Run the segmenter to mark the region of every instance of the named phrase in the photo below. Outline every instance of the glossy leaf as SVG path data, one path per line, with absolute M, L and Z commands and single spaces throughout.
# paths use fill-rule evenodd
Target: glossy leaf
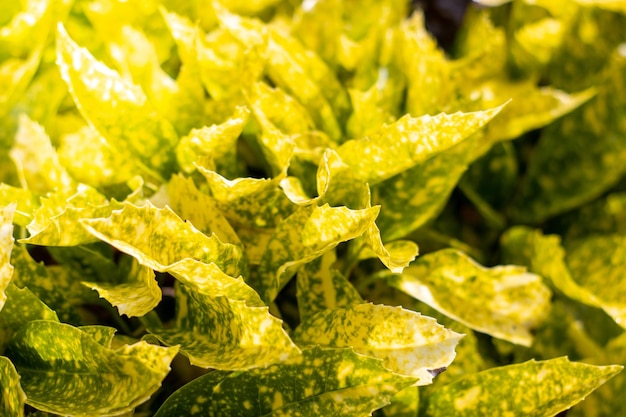
M 2 394 L 0 404 L 0 413 L 7 416 L 22 417 L 24 416 L 24 407 L 26 399 L 26 396 L 20 385 L 20 377 L 14 366 L 8 358 L 1 356 L 0 359 L 0 389 Z
M 270 315 L 267 306 L 249 305 L 241 296 L 232 299 L 228 297 L 238 286 L 233 282 L 233 287 L 215 291 L 211 289 L 197 291 L 184 285 L 177 286 L 177 299 L 178 311 L 175 328 L 169 329 L 152 329 L 153 333 L 167 345 L 180 345 L 181 352 L 187 356 L 192 364 L 200 367 L 224 370 L 240 370 L 266 366 L 273 363 L 284 361 L 290 356 L 299 354 L 299 350 L 283 330 L 281 321 Z
M 293 275 L 300 266 L 322 255 L 335 247 L 340 243 L 362 235 L 373 222 L 378 214 L 379 208 L 375 207 L 361 210 L 351 210 L 345 207 L 331 207 L 327 205 L 319 207 L 303 207 L 297 210 L 277 227 L 262 258 L 259 268 L 259 281 L 252 284 L 264 300 L 273 300 L 279 291 Z
M 244 256 L 239 247 L 229 244 L 222 243 L 215 235 L 209 236 L 203 234 L 192 225 L 183 221 L 169 208 L 158 209 L 149 203 L 141 207 L 128 203 L 123 203 L 123 208 L 112 212 L 111 216 L 103 219 L 85 219 L 81 221 L 85 228 L 93 235 L 135 258 L 143 265 L 159 271 L 164 271 L 171 265 L 185 258 L 192 258 L 208 263 L 214 262 L 225 272 L 233 276 L 237 276 L 245 272 Z
M 305 320 L 297 329 L 295 335 L 296 340 L 305 345 L 317 344 L 332 347 L 352 347 L 357 353 L 381 359 L 384 366 L 394 372 L 417 378 L 416 385 L 426 385 L 432 383 L 432 378 L 449 366 L 455 357 L 454 348 L 462 336 L 441 326 L 433 319 L 414 312 L 397 307 L 369 304 L 356 304 L 351 306 L 323 311 Z
M 488 413 L 535 416 L 555 415 L 562 411 L 566 410 L 585 398 L 588 394 L 621 371 L 622 366 L 596 366 L 573 362 L 565 358 L 557 358 L 552 360 L 536 362 L 532 361 L 514 365 L 503 366 L 463 377 L 451 384 L 438 389 L 429 396 L 426 414 L 430 416 L 456 415 L 461 416 L 479 416 Z
M 50 321 L 32 321 L 23 326 L 14 336 L 5 353 L 15 365 L 21 377 L 21 384 L 27 396 L 27 403 L 41 410 L 55 413 L 89 415 L 113 415 L 125 412 L 144 402 L 157 389 L 168 372 L 170 363 L 178 349 L 149 345 L 144 342 L 116 351 L 103 347 L 87 333 L 68 325 Z
M 436 252 L 421 257 L 402 274 L 390 277 L 389 283 L 446 315 L 475 330 L 518 344 L 529 346 L 532 341 L 531 330 L 537 327 L 548 314 L 550 295 L 549 289 L 542 284 L 540 277 L 526 272 L 526 268 L 515 266 L 498 266 L 486 269 L 459 251 L 450 249 Z
M 369 415 L 375 410 L 387 404 L 396 392 L 411 384 L 415 379 L 398 375 L 386 370 L 378 360 L 356 354 L 350 349 L 331 349 L 313 348 L 303 351 L 303 357 L 265 368 L 229 374 L 216 372 L 210 373 L 188 384 L 170 397 L 155 416 L 160 417 L 187 415 L 195 411 L 211 416 L 254 416 L 269 415 L 278 416 L 301 415 L 331 415 L 354 416 Z
M 117 73 L 98 61 L 86 50 L 78 46 L 69 36 L 61 24 L 57 32 L 57 60 L 64 80 L 68 85 L 74 99 L 84 118 L 101 133 L 106 140 L 119 151 L 127 152 L 143 163 L 150 173 L 154 171 L 166 174 L 170 173 L 172 160 L 172 149 L 178 139 L 173 127 L 164 119 L 159 118 L 147 100 L 145 93 L 137 86 L 124 79 Z
M 0 325 L 4 332 L 5 340 L 1 340 L 3 349 L 6 344 L 17 330 L 30 321 L 38 320 L 59 321 L 57 314 L 40 300 L 27 288 L 20 288 L 12 283 L 6 288 L 7 300 L 0 313 Z
M 414 118 L 407 115 L 390 125 L 384 126 L 376 133 L 363 139 L 348 141 L 339 148 L 338 152 L 343 161 L 350 166 L 358 177 L 371 184 L 380 182 L 409 169 L 423 162 L 441 152 L 457 144 L 476 132 L 498 114 L 502 107 L 473 113 L 440 114 L 435 116 L 425 116 Z
M 0 206 L 7 206 L 12 203 L 16 204 L 13 220 L 14 223 L 22 227 L 27 225 L 32 219 L 32 214 L 37 204 L 36 198 L 31 191 L 1 183 L 0 184 Z

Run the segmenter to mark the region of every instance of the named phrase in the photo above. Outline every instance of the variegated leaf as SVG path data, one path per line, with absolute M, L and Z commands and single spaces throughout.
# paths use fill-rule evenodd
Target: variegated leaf
M 141 207 L 125 202 L 121 210 L 114 210 L 109 217 L 102 219 L 85 219 L 80 221 L 91 234 L 137 259 L 141 264 L 159 271 L 164 271 L 171 265 L 185 258 L 192 258 L 203 262 L 216 264 L 226 273 L 232 276 L 246 275 L 246 267 L 244 255 L 239 246 L 223 243 L 214 235 L 206 236 L 192 225 L 183 221 L 169 208 L 158 209 L 149 203 Z
M 11 361 L 7 358 L 3 356 L 0 356 L 0 390 L 1 394 L 0 399 L 0 413 L 3 415 L 15 417 L 23 417 L 26 398 L 26 396 L 20 385 L 20 377 Z
M 172 170 L 173 148 L 178 140 L 176 133 L 170 123 L 157 115 L 141 88 L 124 79 L 117 73 L 98 61 L 85 49 L 80 47 L 71 39 L 60 23 L 57 33 L 57 60 L 63 79 L 68 85 L 71 93 L 83 117 L 102 134 L 102 135 L 117 151 L 129 154 L 142 163 L 147 173 L 157 176 L 169 174 Z
M 533 361 L 500 367 L 462 377 L 457 381 L 433 391 L 428 400 L 426 416 L 469 416 L 502 415 L 547 416 L 554 415 L 566 410 L 585 398 L 588 394 L 621 371 L 622 366 L 596 366 L 572 362 L 564 357 L 550 360 L 537 362 Z
M 425 116 L 414 118 L 408 115 L 404 116 L 393 124 L 384 126 L 375 133 L 365 138 L 357 140 L 350 140 L 339 147 L 338 152 L 343 162 L 350 166 L 357 177 L 367 182 L 371 185 L 381 182 L 424 162 L 439 153 L 461 142 L 479 130 L 501 111 L 502 106 L 491 109 L 472 113 L 439 114 L 435 116 Z
M 549 313 L 550 290 L 543 285 L 539 276 L 528 273 L 524 267 L 514 266 L 498 266 L 491 268 L 483 267 L 462 253 L 450 248 L 422 256 L 401 275 L 395 275 L 389 278 L 389 283 L 444 314 L 475 330 L 518 344 L 529 346 L 532 341 L 531 330 L 537 327 Z
M 181 217 L 189 222 L 200 231 L 208 235 L 214 233 L 223 243 L 240 244 L 240 239 L 228 221 L 219 209 L 217 203 L 213 197 L 199 191 L 191 178 L 186 178 L 178 174 L 173 176 L 168 183 L 167 188 L 169 199 L 169 204 L 173 211 Z
M 259 293 L 264 300 L 269 301 L 273 300 L 281 289 L 293 275 L 300 266 L 322 255 L 342 242 L 353 239 L 363 234 L 374 221 L 379 211 L 379 207 L 375 207 L 361 210 L 351 210 L 346 207 L 331 207 L 326 204 L 320 207 L 301 207 L 279 225 L 276 229 L 261 260 L 258 281 L 250 283 Z
M 283 218 L 288 216 L 295 208 L 280 187 L 280 183 L 283 177 L 280 175 L 273 179 L 239 178 L 230 181 L 214 171 L 198 167 L 198 171 L 203 174 L 208 182 L 212 197 L 223 215 L 235 225 L 260 228 L 273 227 Z M 258 204 L 262 200 L 265 204 Z
M 245 298 L 247 294 L 242 294 L 237 297 L 230 298 L 221 294 L 231 292 L 227 287 L 216 293 L 197 291 L 183 284 L 176 287 L 178 311 L 175 327 L 166 329 L 151 329 L 154 334 L 167 345 L 180 345 L 181 352 L 187 356 L 192 364 L 200 367 L 227 370 L 240 370 L 266 366 L 270 364 L 283 361 L 292 355 L 298 356 L 299 350 L 282 328 L 282 322 L 269 314 L 268 306 L 259 306 L 237 298 Z
M 298 342 L 305 345 L 317 344 L 332 347 L 351 347 L 358 353 L 381 359 L 385 367 L 397 373 L 417 378 L 416 385 L 426 385 L 432 383 L 432 378 L 447 368 L 453 360 L 455 355 L 454 349 L 462 336 L 441 326 L 433 319 L 403 308 L 369 304 L 357 304 L 346 307 L 323 311 L 305 320 L 296 330 L 295 337 Z
M 32 220 L 33 212 L 37 206 L 37 199 L 30 190 L 11 186 L 0 182 L 0 206 L 7 206 L 15 202 L 16 206 L 13 218 L 13 223 L 23 227 L 27 225 Z
M 182 170 L 188 173 L 195 170 L 194 162 L 198 162 L 200 157 L 208 157 L 212 162 L 212 168 L 226 177 L 234 177 L 237 173 L 236 142 L 248 120 L 250 112 L 244 107 L 238 107 L 232 117 L 223 123 L 218 125 L 206 126 L 200 129 L 192 129 L 187 136 L 182 137 L 176 148 L 177 160 Z
M 196 412 L 212 416 L 230 416 L 234 417 L 270 415 L 275 416 L 314 415 L 354 417 L 368 415 L 388 403 L 394 394 L 414 382 L 415 378 L 400 376 L 384 368 L 379 360 L 356 354 L 350 349 L 325 349 L 317 347 L 303 351 L 302 357 L 264 368 L 229 374 L 221 372 L 213 372 L 197 379 L 173 394 L 157 412 L 156 417 L 172 417 L 192 414 Z
M 622 235 L 607 235 L 603 236 L 592 236 L 575 241 L 567 246 L 566 263 L 575 282 L 578 283 L 598 300 L 597 305 L 607 312 L 622 328 L 626 328 L 626 283 L 623 278 L 623 274 L 626 267 L 626 237 Z
M 305 264 L 297 273 L 297 289 L 298 307 L 301 321 L 321 312 L 363 303 L 363 300 L 356 289 L 333 265 L 337 258 L 335 252 L 331 250 L 320 257 Z
M 143 316 L 153 310 L 161 300 L 162 296 L 160 288 L 155 278 L 154 272 L 151 268 L 142 265 L 133 259 L 133 262 L 127 262 L 123 275 L 125 276 L 121 282 L 117 283 L 107 283 L 89 282 L 83 281 L 83 285 L 97 291 L 101 298 L 105 299 L 118 309 L 119 313 L 130 317 L 139 316 Z
M 103 347 L 87 333 L 66 324 L 43 320 L 29 322 L 19 330 L 11 341 L 5 353 L 15 365 L 21 377 L 21 384 L 27 396 L 27 403 L 38 409 L 54 413 L 88 416 L 121 414 L 144 402 L 157 389 L 169 371 L 169 365 L 178 349 L 149 345 L 144 342 L 116 351 Z

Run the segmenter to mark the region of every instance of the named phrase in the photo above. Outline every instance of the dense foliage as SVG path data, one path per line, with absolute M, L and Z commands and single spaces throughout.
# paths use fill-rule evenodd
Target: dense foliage
M 440 49 L 409 1 L 297 0 L 14 0 L 0 4 L 0 415 L 145 416 L 414 416 L 554 415 L 568 409 L 567 416 L 625 416 L 626 377 L 619 373 L 626 361 L 626 54 L 626 2 L 622 0 L 490 1 L 470 6 L 450 51 Z

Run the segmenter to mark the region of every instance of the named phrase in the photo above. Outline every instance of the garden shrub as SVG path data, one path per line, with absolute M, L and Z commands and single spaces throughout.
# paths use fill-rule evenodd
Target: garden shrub
M 0 357 L 1 415 L 144 416 L 444 416 L 523 415 L 624 416 L 625 376 L 619 373 L 626 360 L 626 52 L 626 1 L 583 0 L 478 2 L 469 7 L 452 47 L 444 51 L 425 28 L 423 13 L 404 1 L 304 0 L 210 1 L 136 0 L 20 0 L 0 4 Z

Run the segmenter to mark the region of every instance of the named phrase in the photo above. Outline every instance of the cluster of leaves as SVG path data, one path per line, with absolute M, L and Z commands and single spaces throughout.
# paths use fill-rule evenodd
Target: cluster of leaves
M 20 0 L 0 4 L 0 415 L 150 416 L 369 415 L 399 416 L 478 415 L 553 415 L 570 408 L 601 387 L 567 415 L 623 416 L 626 377 L 618 374 L 626 360 L 626 184 L 622 181 L 626 168 L 626 2 L 617 0 L 498 1 L 499 6 L 470 8 L 452 50 L 444 54 L 407 1 L 295 0 L 188 1 L 162 0 Z

